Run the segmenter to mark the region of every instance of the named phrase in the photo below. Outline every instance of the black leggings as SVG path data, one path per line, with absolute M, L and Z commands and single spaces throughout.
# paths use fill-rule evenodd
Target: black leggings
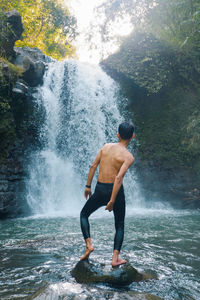
M 82 210 L 80 215 L 81 227 L 84 238 L 85 239 L 90 238 L 90 226 L 88 221 L 88 217 L 95 211 L 102 206 L 106 206 L 110 199 L 112 193 L 113 185 L 112 183 L 103 183 L 97 182 L 97 184 L 94 193 L 88 200 L 84 206 Z M 115 221 L 115 227 L 116 231 L 114 239 L 114 250 L 116 250 L 120 251 L 122 245 L 124 234 L 124 229 L 125 207 L 125 199 L 123 186 L 122 185 L 117 195 L 114 205 L 113 210 Z

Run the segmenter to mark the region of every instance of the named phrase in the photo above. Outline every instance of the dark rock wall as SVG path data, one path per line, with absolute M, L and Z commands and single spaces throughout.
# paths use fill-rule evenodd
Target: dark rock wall
M 8 35 L 0 44 L 1 51 L 8 55 L 0 61 L 0 218 L 9 217 L 13 217 L 30 213 L 26 200 L 26 182 L 28 174 L 27 166 L 31 150 L 36 147 L 40 147 L 38 138 L 40 127 L 44 119 L 44 112 L 42 108 L 38 106 L 37 102 L 34 96 L 35 87 L 42 84 L 44 72 L 45 72 L 46 64 L 50 59 L 45 56 L 40 50 L 36 48 L 32 49 L 28 48 L 15 48 L 13 43 L 21 37 L 23 30 L 20 14 L 13 10 L 5 14 L 4 22 L 9 25 Z
M 5 13 L 5 15 L 1 17 L 2 19 L 0 23 L 0 49 L 1 55 L 8 57 L 12 57 L 15 55 L 14 50 L 14 45 L 17 40 L 21 39 L 22 34 L 24 30 L 21 17 L 19 13 L 14 9 L 10 11 Z
M 137 159 L 135 164 L 141 183 L 147 201 L 163 199 L 172 203 L 175 207 L 200 207 L 200 150 L 199 146 L 200 126 L 197 126 L 192 129 L 193 124 L 198 123 L 200 107 L 200 65 L 199 61 L 177 49 L 171 47 L 163 42 L 158 40 L 151 35 L 146 35 L 143 33 L 135 33 L 126 39 L 119 52 L 111 56 L 102 63 L 103 68 L 115 79 L 121 83 L 122 89 L 126 96 L 130 99 L 129 103 L 130 109 L 133 113 L 133 118 L 136 128 L 137 145 L 135 149 Z
M 33 96 L 34 92 L 34 88 L 30 87 L 25 81 L 18 77 L 12 83 L 7 85 L 6 93 L 0 86 L 1 93 L 0 100 L 0 137 L 1 135 L 0 144 L 0 217 L 17 216 L 28 212 L 27 205 L 25 200 L 26 196 L 25 183 L 28 173 L 27 167 L 30 151 L 35 147 L 39 147 L 39 130 L 44 118 L 44 113 L 42 107 L 38 107 L 36 100 Z
M 10 149 L 8 157 L 0 164 L 0 218 L 9 217 L 13 217 L 23 215 L 29 212 L 27 204 L 25 198 L 25 191 L 26 171 L 24 167 L 23 150 L 23 145 L 19 143 L 19 145 L 15 144 L 12 151 Z M 15 157 L 14 153 L 19 154 Z

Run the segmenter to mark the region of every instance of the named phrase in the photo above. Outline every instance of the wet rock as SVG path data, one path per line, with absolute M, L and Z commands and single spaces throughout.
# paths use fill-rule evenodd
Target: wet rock
M 200 198 L 197 191 L 200 184 L 200 167 L 199 142 L 198 138 L 199 132 L 199 126 L 195 127 L 191 125 L 198 117 L 194 112 L 194 107 L 199 107 L 200 92 L 195 59 L 189 54 L 185 55 L 180 51 L 154 36 L 136 30 L 124 40 L 118 52 L 114 53 L 101 63 L 106 72 L 117 81 L 120 83 L 123 92 L 129 99 L 129 108 L 133 113 L 133 119 L 137 132 L 137 142 L 135 143 L 134 152 L 136 155 L 136 161 L 135 166 L 141 193 L 148 202 L 158 203 L 162 200 L 166 204 L 170 203 L 175 208 L 180 208 L 193 209 L 200 208 Z M 190 129 L 185 136 L 185 127 Z M 190 195 L 186 194 L 193 191 Z M 184 84 L 182 79 L 184 75 Z M 176 80 L 176 86 L 173 84 Z
M 0 192 L 7 192 L 8 191 L 9 181 L 7 180 L 1 180 L 0 178 Z
M 5 13 L 0 22 L 0 33 L 4 35 L 1 41 L 0 50 L 3 56 L 7 57 L 9 63 L 5 63 L 4 60 L 0 62 L 0 67 L 2 72 L 1 97 L 0 101 L 3 101 L 6 108 L 5 112 L 1 117 L 0 162 L 0 218 L 16 217 L 30 213 L 26 197 L 26 179 L 28 174 L 27 166 L 28 158 L 30 154 L 30 150 L 40 145 L 38 139 L 40 130 L 40 126 L 44 120 L 44 110 L 38 106 L 33 95 L 35 91 L 34 87 L 42 83 L 43 77 L 46 68 L 46 64 L 51 59 L 47 57 L 37 48 L 31 49 L 27 47 L 23 48 L 13 47 L 16 40 L 21 39 L 21 35 L 23 31 L 23 27 L 20 14 L 15 9 Z
M 58 299 L 67 300 L 94 300 L 98 299 L 105 300 L 103 299 L 124 300 L 163 300 L 159 297 L 151 294 L 135 292 L 131 291 L 122 291 L 124 292 L 110 290 L 106 289 L 106 290 L 92 286 L 92 287 L 89 286 L 85 287 L 80 284 L 75 284 L 68 282 L 59 283 L 50 285 L 49 287 L 45 287 L 38 290 L 35 294 L 31 296 L 26 300 L 45 300 L 49 299 L 60 300 Z
M 29 88 L 28 87 L 27 85 L 19 80 L 15 83 L 14 89 L 13 87 L 12 91 L 13 95 L 15 97 L 21 96 L 19 97 L 24 96 L 25 96 L 25 98 L 28 93 Z
M 6 76 L 4 75 L 8 74 L 9 69 L 8 64 L 4 63 L 5 62 L 0 62 L 1 67 L 3 75 Z
M 92 263 L 87 260 L 83 260 L 85 261 L 79 261 L 76 265 L 72 271 L 72 275 L 76 280 L 79 283 L 107 283 L 113 285 L 125 286 L 130 284 L 135 281 L 137 282 L 143 280 L 147 279 L 144 275 L 139 273 L 136 269 L 132 267 L 130 263 L 127 263 L 118 267 L 107 270 L 103 267 L 101 265 L 97 265 Z
M 15 53 L 13 47 L 14 49 L 14 45 L 17 40 L 21 39 L 22 34 L 24 30 L 21 17 L 19 13 L 14 9 L 12 9 L 12 10 L 5 13 L 5 19 L 1 26 L 3 26 L 4 31 L 6 31 L 5 37 L 3 41 L 2 42 L 1 49 L 2 47 L 3 52 L 7 57 L 12 56 L 14 56 Z
M 6 216 L 9 212 L 14 210 L 14 208 L 16 205 L 15 197 L 14 193 L 10 192 L 0 192 L 0 217 Z
M 28 86 L 28 85 L 23 79 L 18 79 L 15 84 L 13 89 L 9 90 L 9 97 L 7 102 L 10 106 L 9 114 L 4 114 L 1 124 L 10 124 L 3 127 L 0 144 L 0 219 L 2 218 L 17 217 L 26 214 L 26 215 L 30 213 L 30 209 L 27 205 L 26 192 L 26 186 L 25 181 L 28 175 L 27 164 L 29 160 L 30 149 L 33 149 L 38 141 L 40 127 L 39 126 L 43 121 L 43 117 L 42 110 L 38 107 L 34 97 L 32 95 L 34 89 Z M 42 122 L 39 124 L 39 119 Z M 4 67 L 6 73 L 6 66 L 5 68 Z
M 14 47 L 15 52 L 17 56 L 21 55 L 22 56 L 26 56 L 30 57 L 32 61 L 37 62 L 37 61 L 41 61 L 45 63 L 50 62 L 51 60 L 51 58 L 47 56 L 39 49 L 35 47 L 36 48 L 22 47 Z
M 44 73 L 46 68 L 46 61 L 48 60 L 41 50 L 37 48 L 33 48 L 33 49 L 27 47 L 21 48 L 19 48 L 15 47 L 15 51 L 16 57 L 14 61 L 14 64 L 20 67 L 23 71 L 22 75 L 22 79 L 25 80 L 26 83 L 32 87 L 42 84 L 43 80 Z
M 12 158 L 8 158 L 4 164 L 0 164 L 0 219 L 3 218 L 14 217 L 22 215 L 26 210 L 28 213 L 26 198 L 26 192 L 25 194 L 26 189 L 25 185 L 26 179 L 26 174 L 22 165 L 19 161 L 18 155 L 21 155 L 17 148 L 15 148 L 15 152 L 16 158 L 13 154 Z M 17 147 L 21 147 L 20 143 Z

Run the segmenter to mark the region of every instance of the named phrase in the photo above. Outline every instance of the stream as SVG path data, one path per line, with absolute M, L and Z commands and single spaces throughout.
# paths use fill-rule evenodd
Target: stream
M 44 299 L 70 299 L 74 296 L 82 295 L 80 299 L 108 299 L 111 291 L 120 295 L 121 292 L 135 291 L 148 293 L 159 296 L 164 299 L 200 299 L 200 274 L 199 241 L 200 233 L 199 229 L 200 217 L 199 211 L 177 211 L 162 203 L 162 199 L 156 202 L 152 200 L 144 199 L 140 192 L 140 185 L 133 165 L 127 173 L 124 180 L 126 203 L 125 237 L 121 255 L 131 263 L 139 272 L 149 272 L 155 275 L 157 279 L 132 284 L 128 287 L 122 289 L 100 284 L 91 285 L 77 284 L 71 275 L 71 271 L 84 251 L 84 243 L 79 224 L 79 213 L 85 202 L 83 192 L 89 167 L 103 143 L 112 142 L 117 142 L 117 128 L 121 121 L 130 119 L 127 107 L 127 99 L 122 97 L 118 84 L 107 75 L 99 66 L 78 62 L 73 59 L 60 62 L 52 61 L 49 65 L 44 78 L 44 84 L 38 88 L 34 95 L 38 106 L 42 106 L 45 112 L 45 120 L 40 132 L 41 149 L 32 152 L 28 169 L 29 175 L 26 182 L 27 200 L 31 213 L 31 217 L 0 221 L 0 299 L 26 299 L 44 287 L 54 290 L 55 294 Z M 102 208 L 91 217 L 91 232 L 95 250 L 91 257 L 92 261 L 107 265 L 111 264 L 114 231 L 113 216 Z M 134 146 L 130 145 L 128 150 L 133 151 Z M 96 180 L 96 176 L 92 186 L 93 191 Z
M 136 210 L 132 216 L 128 214 L 126 218 L 125 237 L 121 253 L 122 257 L 128 259 L 133 266 L 140 271 L 153 273 L 158 279 L 131 284 L 128 288 L 115 288 L 101 284 L 88 285 L 84 284 L 77 284 L 70 272 L 78 261 L 84 250 L 84 244 L 79 223 L 79 217 L 46 217 L 42 216 L 11 220 L 0 221 L 0 299 L 25 299 L 45 285 L 59 290 L 58 295 L 77 295 L 92 296 L 88 299 L 102 299 L 101 294 L 105 300 L 109 291 L 114 291 L 118 293 L 122 291 L 136 291 L 148 293 L 159 296 L 164 299 L 200 299 L 200 260 L 199 256 L 200 242 L 199 224 L 200 220 L 200 212 L 188 211 L 160 210 L 141 210 Z M 111 264 L 114 231 L 113 217 L 99 217 L 97 212 L 91 218 L 91 227 L 92 237 L 95 249 L 91 256 L 91 261 L 107 264 Z M 58 297 L 50 298 L 46 299 L 58 299 Z

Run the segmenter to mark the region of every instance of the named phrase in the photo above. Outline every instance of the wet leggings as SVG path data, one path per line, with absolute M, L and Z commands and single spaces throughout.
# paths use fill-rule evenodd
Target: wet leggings
M 103 183 L 97 182 L 97 184 L 94 193 L 87 201 L 82 210 L 80 215 L 81 227 L 84 238 L 85 239 L 90 238 L 90 226 L 88 221 L 88 217 L 95 211 L 102 206 L 106 206 L 107 204 L 110 200 L 111 194 L 112 194 L 113 184 L 109 183 Z M 125 207 L 125 203 L 124 190 L 122 185 L 121 187 L 116 198 L 114 205 L 113 210 L 115 221 L 115 227 L 116 231 L 114 239 L 114 250 L 116 250 L 120 251 L 122 245 L 124 234 L 124 229 Z

